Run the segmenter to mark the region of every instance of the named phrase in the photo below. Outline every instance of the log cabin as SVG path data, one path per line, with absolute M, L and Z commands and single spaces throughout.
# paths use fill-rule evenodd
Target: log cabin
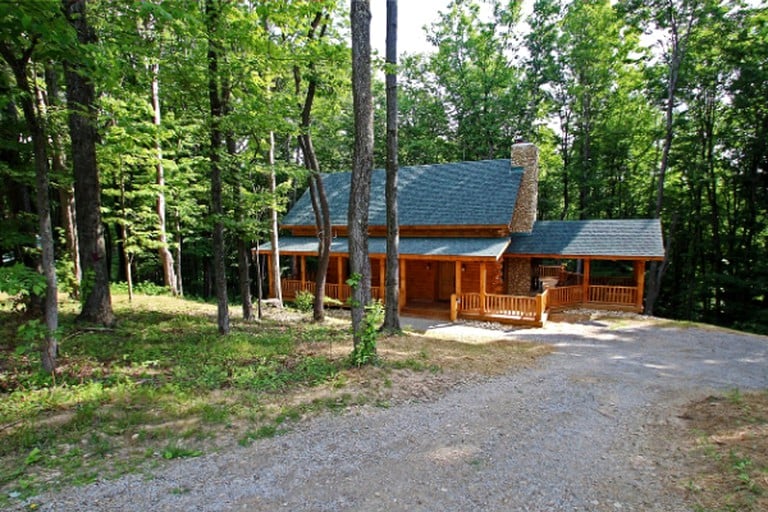
M 398 177 L 400 292 L 399 308 L 402 315 L 451 319 L 478 319 L 541 327 L 550 312 L 581 306 L 641 312 L 643 303 L 646 262 L 664 258 L 660 220 L 654 219 L 554 221 L 537 220 L 539 166 L 537 146 L 529 143 L 513 144 L 510 159 L 503 159 L 400 167 Z M 315 294 L 315 272 L 318 250 L 316 223 L 308 190 L 282 219 L 279 249 L 284 270 L 281 280 L 283 298 L 290 301 L 301 289 Z M 325 296 L 344 303 L 350 295 L 348 280 L 347 211 L 350 180 L 349 172 L 327 174 L 322 177 L 330 208 L 333 237 Z M 386 240 L 385 170 L 373 170 L 369 216 L 369 245 L 372 297 L 384 299 Z M 271 246 L 260 247 L 260 252 L 272 258 Z M 270 279 L 270 296 L 274 296 L 275 283 Z

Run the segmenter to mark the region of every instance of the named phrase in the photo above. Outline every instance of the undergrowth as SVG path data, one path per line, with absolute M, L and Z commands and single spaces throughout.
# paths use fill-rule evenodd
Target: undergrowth
M 695 450 L 691 452 L 690 466 L 693 474 L 689 477 L 685 487 L 697 512 L 763 511 L 768 509 L 768 392 L 743 392 L 737 389 L 720 396 L 712 396 L 702 401 L 690 405 L 684 416 L 690 421 L 690 430 L 695 437 Z
M 114 293 L 115 309 L 119 322 L 114 329 L 82 328 L 74 325 L 76 303 L 62 303 L 59 366 L 54 374 L 41 373 L 38 356 L 32 351 L 17 351 L 15 329 L 23 320 L 8 309 L 0 309 L 0 441 L 0 507 L 47 489 L 118 475 L 139 466 L 182 457 L 194 457 L 217 447 L 222 430 L 257 432 L 242 437 L 262 437 L 279 434 L 302 415 L 286 414 L 278 404 L 284 392 L 340 382 L 339 373 L 347 367 L 346 360 L 325 353 L 303 350 L 308 340 L 321 346 L 347 334 L 346 327 L 318 326 L 309 323 L 265 321 L 259 324 L 236 324 L 229 336 L 219 336 L 207 305 L 164 296 L 137 296 L 131 305 L 121 293 Z

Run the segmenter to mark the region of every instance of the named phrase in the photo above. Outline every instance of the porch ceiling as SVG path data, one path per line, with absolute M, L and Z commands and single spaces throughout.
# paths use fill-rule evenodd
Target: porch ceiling
M 456 257 L 498 260 L 503 254 L 509 244 L 509 238 L 423 238 L 400 238 L 399 251 L 401 256 L 445 258 Z M 297 237 L 285 236 L 280 238 L 280 253 L 285 254 L 317 254 L 318 240 L 314 237 Z M 384 256 L 386 252 L 386 238 L 369 238 L 369 255 L 374 256 Z M 331 254 L 349 254 L 348 239 L 338 237 L 333 239 L 331 249 Z M 260 245 L 260 252 L 264 253 L 271 252 L 271 244 Z

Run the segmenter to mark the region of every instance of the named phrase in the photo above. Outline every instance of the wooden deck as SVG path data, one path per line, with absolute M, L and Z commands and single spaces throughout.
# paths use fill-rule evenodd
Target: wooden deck
M 449 303 L 410 301 L 401 308 L 401 315 L 408 316 L 456 320 L 460 318 L 530 326 L 542 326 L 546 321 L 549 313 L 577 307 L 590 307 L 602 309 L 640 312 L 639 288 L 634 286 L 598 285 L 579 285 L 546 288 L 542 293 L 528 296 L 470 293 L 452 294 Z M 283 299 L 292 300 L 300 290 L 315 293 L 315 282 L 291 280 L 282 280 Z M 348 285 L 326 284 L 324 296 L 341 301 L 345 306 L 352 290 Z M 372 287 L 372 298 L 384 300 L 384 289 L 380 287 Z

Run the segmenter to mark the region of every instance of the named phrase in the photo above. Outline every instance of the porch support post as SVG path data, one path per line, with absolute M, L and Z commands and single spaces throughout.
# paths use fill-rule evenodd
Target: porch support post
M 636 302 L 636 306 L 639 311 L 643 310 L 644 283 L 645 277 L 645 261 L 638 260 L 634 262 L 635 285 L 637 288 Z
M 583 259 L 583 267 L 582 300 L 583 303 L 589 303 L 589 283 L 590 279 L 591 259 Z
M 386 288 L 385 279 L 386 274 L 385 263 L 385 258 L 379 258 L 379 285 L 378 283 L 379 290 L 379 296 L 383 301 L 386 297 L 386 293 L 385 286 Z
M 343 271 L 343 256 L 339 255 L 336 257 L 337 283 L 338 287 L 336 299 L 346 303 L 347 297 L 344 291 L 345 277 Z
M 462 266 L 462 262 L 457 260 L 455 263 L 455 292 L 457 296 L 462 294 L 462 272 L 461 270 Z
M 300 276 L 301 286 L 303 290 L 304 288 L 304 284 L 306 280 L 306 256 L 302 255 L 300 259 Z
M 485 314 L 486 291 L 487 271 L 487 266 L 485 261 L 482 261 L 480 268 L 480 303 L 481 315 Z
M 268 277 L 269 298 L 277 298 L 277 291 L 275 288 L 275 284 L 274 275 L 272 271 L 267 271 Z M 273 255 L 271 252 L 267 254 L 267 269 L 272 269 L 272 261 Z
M 398 307 L 400 312 L 403 308 L 407 302 L 407 295 L 406 278 L 407 260 L 401 259 L 399 264 L 400 276 L 400 280 L 399 284 L 400 288 L 399 299 L 399 303 Z

